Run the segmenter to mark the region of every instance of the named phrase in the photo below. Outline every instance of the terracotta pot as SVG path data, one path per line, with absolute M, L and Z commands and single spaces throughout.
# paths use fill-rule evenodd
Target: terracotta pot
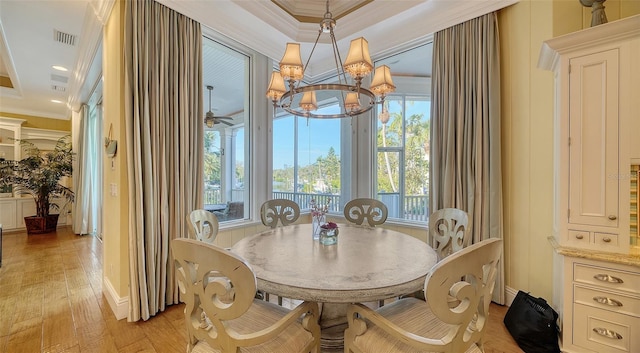
M 55 231 L 57 226 L 59 214 L 51 214 L 44 217 L 40 217 L 34 216 L 24 217 L 24 219 L 28 234 L 40 234 L 47 233 Z

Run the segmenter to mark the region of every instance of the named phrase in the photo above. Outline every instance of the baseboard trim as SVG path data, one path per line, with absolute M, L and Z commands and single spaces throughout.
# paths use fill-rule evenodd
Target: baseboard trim
M 515 289 L 507 286 L 505 286 L 506 297 L 506 301 L 505 305 L 510 307 L 517 294 L 518 290 Z
M 125 319 L 128 315 L 129 300 L 128 296 L 126 297 L 120 297 L 112 285 L 107 277 L 104 277 L 103 282 L 103 294 L 107 300 L 107 301 L 117 320 Z

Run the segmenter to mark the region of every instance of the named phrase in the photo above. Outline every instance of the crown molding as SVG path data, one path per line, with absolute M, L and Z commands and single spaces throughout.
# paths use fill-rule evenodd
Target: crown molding
M 335 32 L 338 47 L 342 56 L 347 54 L 351 40 L 361 36 L 368 39 L 372 59 L 381 58 L 396 51 L 417 46 L 431 40 L 432 33 L 515 3 L 519 0 L 493 0 L 461 1 L 457 0 L 423 1 L 412 1 L 374 1 L 338 19 Z M 310 43 L 301 47 L 301 55 L 304 63 L 308 59 L 319 29 L 319 24 L 301 23 L 277 5 L 270 1 L 225 0 L 207 1 L 156 0 L 161 3 L 201 23 L 212 30 L 260 53 L 276 61 L 281 58 L 287 42 Z M 336 70 L 332 51 L 328 45 L 316 48 L 305 74 L 305 81 L 314 81 L 331 75 Z M 329 37 L 322 34 L 320 43 L 329 43 Z
M 46 118 L 62 120 L 69 120 L 70 116 L 65 113 L 51 113 L 51 111 L 46 111 L 27 109 L 15 108 L 11 108 L 7 109 L 3 107 L 2 109 L 2 113 L 7 113 L 26 116 L 30 116 Z
M 101 70 L 102 58 L 96 56 L 100 51 L 102 37 L 103 27 L 110 14 L 116 0 L 92 0 L 88 5 L 85 14 L 83 28 L 78 50 L 79 55 L 70 82 L 69 96 L 67 103 L 68 107 L 73 111 L 77 111 L 91 92 L 85 88 L 92 88 L 96 82 L 87 82 L 88 77 L 96 80 L 96 70 L 98 71 L 97 76 L 101 76 Z
M 545 41 L 542 46 L 538 62 L 538 68 L 555 71 L 559 62 L 560 55 L 562 54 L 617 41 L 624 40 L 631 38 L 638 38 L 640 35 L 640 14 L 615 21 L 567 34 Z

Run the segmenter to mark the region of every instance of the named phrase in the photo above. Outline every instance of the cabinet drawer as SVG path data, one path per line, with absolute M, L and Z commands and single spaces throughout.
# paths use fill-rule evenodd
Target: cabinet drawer
M 627 296 L 580 286 L 576 285 L 574 288 L 574 302 L 577 303 L 609 311 L 637 317 L 640 317 L 640 298 Z
M 567 236 L 567 242 L 578 246 L 582 245 L 583 246 L 589 246 L 590 242 L 591 242 L 590 237 L 590 232 L 586 231 L 573 230 L 569 230 Z
M 578 346 L 593 350 L 600 353 L 615 352 L 613 353 L 628 352 L 640 352 L 640 337 L 637 333 L 640 329 L 640 318 L 637 318 L 579 304 L 574 304 L 574 314 L 573 343 Z
M 576 263 L 574 266 L 574 281 L 580 283 L 584 283 L 593 285 L 608 289 L 612 289 L 630 292 L 636 294 L 640 294 L 640 276 L 639 274 L 602 267 L 585 265 Z
M 616 234 L 604 233 L 600 233 L 596 232 L 595 234 L 594 232 L 594 241 L 596 245 L 596 246 L 605 248 L 608 247 L 618 247 L 618 235 Z

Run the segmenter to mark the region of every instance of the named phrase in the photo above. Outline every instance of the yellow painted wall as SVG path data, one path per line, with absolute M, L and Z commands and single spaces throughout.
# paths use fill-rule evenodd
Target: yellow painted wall
M 553 199 L 553 142 L 554 82 L 552 73 L 537 68 L 538 57 L 544 40 L 590 27 L 591 18 L 590 9 L 586 21 L 583 8 L 578 1 L 557 0 L 550 1 L 524 0 L 499 12 L 499 22 L 501 45 L 503 167 L 505 228 L 505 283 L 507 287 L 517 290 L 529 291 L 533 294 L 551 300 L 553 287 L 553 250 L 546 239 L 552 234 L 554 206 Z M 610 0 L 605 3 L 607 16 L 610 21 L 640 13 L 640 1 L 622 1 Z
M 117 0 L 111 14 L 105 26 L 103 41 L 103 73 L 104 77 L 103 94 L 104 122 L 103 131 L 108 132 L 112 124 L 112 138 L 118 141 L 117 155 L 113 158 L 105 157 L 104 164 L 103 219 L 104 263 L 104 275 L 120 298 L 128 297 L 129 274 L 128 247 L 128 224 L 129 220 L 128 201 L 126 146 L 124 124 L 124 89 L 124 70 L 122 54 L 123 41 L 123 28 L 124 8 L 122 0 Z M 111 185 L 115 185 L 116 196 L 111 195 Z
M 71 120 L 53 119 L 49 118 L 26 115 L 0 112 L 0 116 L 12 118 L 22 119 L 26 120 L 22 127 L 55 130 L 62 131 L 67 131 L 71 132 Z

